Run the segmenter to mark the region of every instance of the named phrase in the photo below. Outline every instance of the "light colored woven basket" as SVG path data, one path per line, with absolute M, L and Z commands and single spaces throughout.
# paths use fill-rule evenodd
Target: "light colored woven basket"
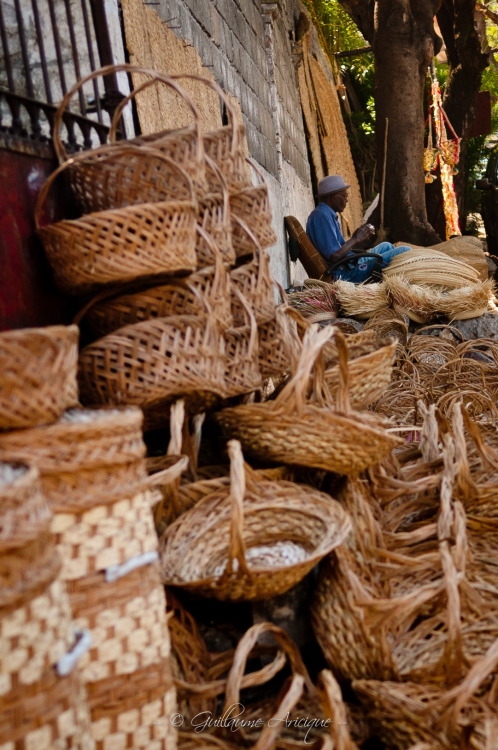
M 262 380 L 259 368 L 259 361 L 258 356 L 259 350 L 258 331 L 255 317 L 250 306 L 239 291 L 235 288 L 235 293 L 246 312 L 245 325 L 227 329 L 224 334 L 227 365 L 225 371 L 225 396 L 229 398 L 254 391 L 260 388 L 262 384 Z
M 363 409 L 374 403 L 381 397 L 391 380 L 396 352 L 397 344 L 392 343 L 355 358 L 349 357 L 348 363 L 349 367 L 349 394 L 352 407 L 356 409 Z M 340 378 L 339 365 L 335 365 L 324 372 L 324 379 L 333 395 L 337 394 Z
M 52 516 L 45 498 L 41 492 L 38 469 L 22 462 L 10 463 L 0 461 L 0 549 L 15 548 L 36 539 L 42 530 L 48 530 Z M 0 447 L 0 459 L 3 452 Z
M 202 232 L 197 232 L 196 251 L 198 268 L 212 266 L 216 261 L 218 254 L 224 264 L 231 266 L 235 261 L 235 254 L 232 243 L 230 212 L 228 200 L 228 191 L 221 175 L 220 176 L 220 189 L 215 193 L 210 193 L 199 198 L 198 204 L 197 223 Z
M 152 410 L 166 405 L 177 398 L 184 396 L 202 402 L 211 395 L 223 395 L 225 364 L 224 341 L 221 332 L 209 319 L 207 315 L 189 316 L 182 315 L 145 321 L 123 327 L 84 348 L 80 354 L 79 363 L 79 382 L 82 401 L 89 405 L 108 404 L 133 404 Z
M 160 541 L 162 575 L 165 584 L 179 586 L 208 596 L 235 601 L 267 598 L 286 591 L 303 578 L 310 569 L 344 539 L 350 531 L 350 520 L 340 505 L 318 491 L 291 483 L 265 480 L 245 470 L 240 445 L 237 441 L 230 441 L 228 446 L 231 463 L 231 489 L 211 493 L 169 526 Z
M 348 381 L 347 350 L 341 346 L 341 380 L 334 406 L 332 397 L 324 384 L 317 379 L 320 374 L 317 368 L 311 378 L 316 359 L 326 342 L 334 335 L 339 343 L 338 333 L 331 327 L 316 331 L 315 324 L 305 335 L 301 357 L 295 373 L 274 400 L 258 404 L 246 404 L 223 409 L 215 415 L 227 436 L 240 440 L 246 452 L 251 456 L 268 461 L 310 466 L 342 474 L 354 474 L 377 462 L 399 444 L 399 439 L 387 431 L 383 421 L 365 412 L 355 412 L 350 409 L 348 398 Z M 307 401 L 306 394 L 309 388 L 317 401 Z
M 50 326 L 43 328 L 30 328 L 0 332 L 0 358 L 2 362 L 2 371 L 0 377 L 0 429 L 13 429 L 29 427 L 51 422 L 57 419 L 64 410 L 78 403 L 77 380 L 76 381 L 79 329 L 75 326 Z
M 56 169 L 44 183 L 37 197 L 35 208 L 36 227 L 58 286 L 68 294 L 78 294 L 92 291 L 105 284 L 122 283 L 160 273 L 185 273 L 195 270 L 197 263 L 195 247 L 196 205 L 189 176 L 172 161 L 170 165 L 184 182 L 185 190 L 174 200 L 136 204 L 91 213 L 75 219 L 67 219 L 47 224 L 42 223 L 42 210 L 50 189 L 58 175 L 87 158 L 84 153 L 71 158 Z M 120 146 L 128 152 L 152 150 L 144 146 Z M 157 152 L 158 158 L 165 162 L 171 161 Z
M 78 80 L 62 99 L 54 117 L 53 130 L 54 146 L 60 165 L 70 157 L 62 141 L 60 129 L 72 98 L 89 84 L 95 86 L 95 80 L 110 74 L 122 72 L 138 77 L 146 76 L 149 83 L 159 81 L 169 89 L 176 92 L 193 114 L 193 122 L 189 127 L 163 132 L 157 144 L 160 155 L 146 148 L 136 148 L 143 143 L 147 146 L 147 139 L 136 138 L 85 151 L 81 159 L 69 166 L 67 177 L 76 199 L 83 213 L 91 213 L 151 202 L 179 200 L 191 200 L 191 194 L 185 194 L 185 180 L 177 169 L 171 169 L 171 165 L 178 165 L 189 177 L 197 192 L 204 193 L 206 189 L 203 147 L 198 110 L 182 88 L 171 78 L 151 69 L 127 64 L 117 64 L 103 67 Z M 115 137 L 116 127 L 122 110 L 131 97 L 125 97 L 114 116 L 110 131 L 111 142 Z
M 0 434 L 0 456 L 9 457 L 17 456 L 37 466 L 39 470 L 43 490 L 53 509 L 64 510 L 68 501 L 83 509 L 90 507 L 96 494 L 114 493 L 128 488 L 146 477 L 144 457 L 145 449 L 142 433 L 143 414 L 137 407 L 103 409 L 72 409 L 65 412 L 59 420 L 53 424 L 33 429 Z
M 77 670 L 67 676 L 59 677 L 51 668 L 41 679 L 3 696 L 0 705 L 0 745 L 7 750 L 30 750 L 34 748 L 57 748 L 61 750 L 94 750 L 95 746 L 91 734 L 89 711 Z
M 273 286 L 269 268 L 269 257 L 265 250 L 255 252 L 250 260 L 230 270 L 230 278 L 233 290 L 238 289 L 249 304 L 256 319 L 258 326 L 274 318 L 276 306 L 273 293 Z M 232 298 L 232 311 L 235 325 L 244 325 L 245 311 L 238 297 L 234 294 Z
M 489 275 L 489 271 L 485 255 L 483 249 L 483 244 L 481 239 L 469 236 L 458 236 L 432 246 L 435 251 L 440 252 L 464 262 L 473 267 L 479 274 L 480 281 L 486 281 Z
M 118 747 L 124 750 L 150 750 L 156 747 L 161 750 L 176 750 L 177 746 L 176 730 L 170 720 L 176 713 L 176 692 L 173 684 L 170 660 L 166 659 L 160 663 L 139 669 L 125 677 L 119 675 L 87 684 L 86 688 L 91 715 L 93 736 L 96 750 L 106 750 L 113 747 Z
M 244 230 L 244 225 L 251 230 L 261 250 L 272 246 L 277 241 L 277 237 L 272 227 L 272 218 L 267 185 L 264 182 L 261 172 L 256 166 L 253 160 L 247 160 L 257 175 L 258 184 L 246 186 L 236 191 L 230 191 L 230 212 L 232 220 L 232 242 L 236 257 L 242 257 L 252 252 L 252 242 L 248 239 L 247 234 Z
M 258 352 L 259 368 L 263 379 L 274 377 L 281 377 L 290 372 L 292 358 L 287 343 L 289 339 L 289 334 L 288 329 L 290 325 L 290 321 L 288 317 L 281 308 L 277 307 L 275 311 L 275 317 L 271 320 L 258 326 L 258 334 L 259 348 Z

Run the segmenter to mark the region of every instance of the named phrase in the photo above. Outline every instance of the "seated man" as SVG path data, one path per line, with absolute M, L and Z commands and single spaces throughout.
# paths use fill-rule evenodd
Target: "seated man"
M 330 175 L 319 181 L 318 188 L 318 194 L 319 202 L 308 218 L 306 231 L 314 245 L 327 261 L 331 263 L 347 257 L 354 258 L 355 253 L 364 252 L 364 247 L 375 234 L 375 228 L 369 224 L 364 224 L 357 228 L 349 240 L 344 239 L 339 223 L 338 214 L 344 210 L 348 201 L 348 192 L 349 187 L 340 175 Z M 371 252 L 381 255 L 383 259 L 382 263 L 375 258 L 369 258 L 363 257 L 355 261 L 345 264 L 333 272 L 334 278 L 360 283 L 367 279 L 376 265 L 380 262 L 380 269 L 385 268 L 395 256 L 412 248 L 405 246 L 394 247 L 391 243 L 383 242 L 371 248 Z

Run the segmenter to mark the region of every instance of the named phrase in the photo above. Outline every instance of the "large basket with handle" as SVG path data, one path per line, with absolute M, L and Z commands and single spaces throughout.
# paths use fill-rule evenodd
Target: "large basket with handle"
M 137 204 L 87 214 L 75 219 L 67 219 L 48 224 L 42 223 L 42 209 L 54 180 L 62 172 L 86 159 L 82 153 L 66 161 L 52 173 L 41 188 L 35 207 L 35 223 L 57 283 L 67 293 L 78 294 L 93 290 L 104 284 L 120 283 L 161 273 L 187 273 L 194 270 L 197 264 L 195 248 L 196 202 L 193 198 L 191 179 L 170 160 L 158 153 L 159 160 L 167 161 L 183 181 L 184 191 L 173 200 Z M 120 147 L 129 153 L 145 147 Z M 107 151 L 100 164 L 102 168 L 109 155 Z
M 226 362 L 223 336 L 217 325 L 205 315 L 179 315 L 147 320 L 125 326 L 90 344 L 81 351 L 79 359 L 79 380 L 81 400 L 87 405 L 139 405 L 144 411 L 157 410 L 179 397 L 185 397 L 187 401 L 193 400 L 201 406 L 210 397 L 224 395 L 224 375 Z
M 239 439 L 248 454 L 259 459 L 314 467 L 342 474 L 354 474 L 381 460 L 401 441 L 389 431 L 384 421 L 369 413 L 352 411 L 349 403 L 347 350 L 342 336 L 331 328 L 316 330 L 315 325 L 305 334 L 301 356 L 294 374 L 274 400 L 262 403 L 244 404 L 223 409 L 215 416 L 228 437 Z M 341 351 L 341 379 L 335 402 L 323 381 L 322 374 L 318 367 L 313 371 L 317 358 L 325 344 L 334 334 Z M 315 400 L 310 400 L 306 393 L 311 393 Z
M 188 95 L 174 80 L 154 70 L 128 64 L 104 66 L 80 79 L 64 96 L 55 114 L 53 126 L 53 137 L 54 147 L 60 164 L 66 162 L 70 156 L 62 141 L 61 128 L 72 98 L 88 84 L 95 85 L 95 80 L 110 74 L 122 72 L 145 77 L 150 81 L 159 80 L 172 91 L 176 92 L 192 113 L 193 121 L 188 127 L 163 132 L 158 146 L 160 153 L 168 159 L 161 159 L 158 153 L 145 148 L 136 148 L 142 143 L 139 138 L 107 144 L 102 147 L 87 150 L 82 153 L 82 159 L 70 164 L 67 177 L 79 206 L 85 214 L 150 202 L 179 200 L 186 189 L 180 171 L 171 168 L 173 164 L 179 166 L 190 178 L 196 192 L 205 192 L 206 188 L 203 145 L 201 135 L 198 111 Z M 118 117 L 114 116 L 109 138 L 114 139 Z
M 344 540 L 350 530 L 349 518 L 340 505 L 321 492 L 289 482 L 268 481 L 245 468 L 239 442 L 230 440 L 228 447 L 231 463 L 230 487 L 213 492 L 176 520 L 164 533 L 160 540 L 161 567 L 164 582 L 215 598 L 236 601 L 268 598 L 288 590 L 305 576 L 317 562 Z
M 76 380 L 79 331 L 76 325 L 68 326 L 60 325 L 0 332 L 0 358 L 2 362 L 2 371 L 0 375 L 0 430 L 23 428 L 55 421 L 65 409 L 78 404 L 77 378 Z
M 147 79 L 136 87 L 133 91 L 120 102 L 114 114 L 110 134 L 111 139 L 115 138 L 117 125 L 122 112 L 130 100 L 154 84 L 168 85 L 181 79 L 206 86 L 218 96 L 230 123 L 211 131 L 201 131 L 201 137 L 205 162 L 205 174 L 207 185 L 203 182 L 198 185 L 198 195 L 205 193 L 218 192 L 220 171 L 230 192 L 248 186 L 248 179 L 245 148 L 245 130 L 229 97 L 213 79 L 193 73 L 172 74 L 166 77 L 146 70 Z M 163 131 L 138 137 L 136 140 L 143 143 L 153 143 L 162 149 L 165 138 L 167 146 L 172 131 Z M 195 115 L 195 108 L 187 97 L 186 102 Z M 137 69 L 138 78 L 143 72 Z M 196 177 L 192 175 L 194 182 Z

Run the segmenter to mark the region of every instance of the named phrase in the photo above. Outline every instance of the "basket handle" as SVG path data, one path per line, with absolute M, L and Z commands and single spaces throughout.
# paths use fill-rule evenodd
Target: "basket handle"
M 195 201 L 195 195 L 192 181 L 189 175 L 173 160 L 168 157 L 160 151 L 147 145 L 125 144 L 117 144 L 111 148 L 107 144 L 93 150 L 91 153 L 92 158 L 96 157 L 101 163 L 114 158 L 121 153 L 128 155 L 132 152 L 143 157 L 145 153 L 149 154 L 165 162 L 183 177 L 187 185 L 192 201 Z M 41 227 L 40 220 L 40 214 L 47 196 L 57 176 L 70 167 L 81 162 L 88 161 L 89 156 L 87 152 L 82 152 L 71 157 L 59 165 L 49 176 L 42 186 L 38 194 L 37 199 L 35 204 L 34 215 L 36 230 L 39 231 Z
M 333 746 L 334 750 L 358 750 L 358 746 L 352 739 L 350 735 L 345 707 L 340 687 L 331 670 L 325 669 L 318 674 L 318 680 L 323 694 L 322 701 L 324 708 L 324 714 L 329 721 L 328 728 L 333 740 Z
M 246 487 L 243 456 L 240 441 L 230 440 L 227 445 L 228 453 L 230 460 L 230 491 L 229 498 L 231 503 L 230 534 L 228 560 L 224 575 L 228 576 L 234 573 L 233 564 L 236 559 L 239 566 L 237 573 L 241 571 L 246 575 L 250 575 L 245 556 L 245 545 L 243 537 L 243 526 L 244 520 L 243 503 Z
M 169 77 L 163 75 L 152 69 L 145 67 L 124 63 L 120 64 L 114 64 L 105 66 L 92 72 L 75 83 L 71 89 L 67 92 L 61 101 L 55 114 L 53 124 L 53 141 L 55 152 L 60 162 L 67 160 L 67 153 L 62 142 L 60 134 L 60 127 L 67 107 L 71 99 L 78 90 L 86 83 L 96 78 L 119 72 L 133 73 L 150 76 L 161 80 L 175 90 L 185 102 L 193 113 L 197 132 L 197 148 L 201 149 L 200 154 L 200 158 L 202 155 L 202 139 L 200 136 L 200 118 L 199 113 L 193 102 L 183 90 Z M 126 101 L 130 98 L 127 96 Z
M 256 351 L 258 347 L 258 332 L 256 319 L 253 311 L 242 292 L 237 287 L 233 287 L 233 291 L 238 298 L 240 303 L 246 312 L 249 319 L 250 331 L 249 349 L 252 355 L 256 355 Z
M 318 324 L 312 324 L 305 333 L 299 358 L 294 374 L 274 400 L 275 408 L 280 408 L 286 413 L 302 413 L 307 401 L 307 392 L 315 363 L 325 343 L 331 339 L 336 330 L 332 326 L 320 329 Z
M 263 264 L 265 259 L 261 260 L 265 251 L 262 249 L 259 241 L 252 231 L 248 226 L 244 220 L 236 216 L 231 216 L 231 220 L 240 226 L 241 228 L 250 238 L 256 244 L 256 253 L 260 261 L 258 267 L 258 273 L 256 283 L 256 288 L 258 292 L 263 282 Z
M 235 650 L 233 661 L 226 683 L 225 704 L 225 709 L 240 700 L 240 691 L 244 685 L 244 675 L 248 659 L 258 640 L 263 634 L 270 634 L 276 642 L 279 648 L 286 656 L 292 671 L 293 675 L 302 677 L 307 690 L 312 696 L 316 694 L 316 689 L 310 677 L 297 646 L 285 630 L 271 622 L 261 622 L 250 627 L 242 637 Z

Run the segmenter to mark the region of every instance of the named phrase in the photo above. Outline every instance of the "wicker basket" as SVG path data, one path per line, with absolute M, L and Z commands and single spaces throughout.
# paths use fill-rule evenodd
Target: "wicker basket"
M 69 410 L 54 424 L 28 430 L 0 434 L 0 455 L 7 458 L 17 456 L 39 468 L 43 490 L 53 509 L 63 511 L 69 500 L 83 508 L 92 504 L 95 494 L 118 492 L 144 479 L 146 475 L 144 458 L 145 450 L 142 434 L 143 414 L 137 407 L 94 410 L 80 409 Z
M 236 257 L 242 257 L 252 252 L 252 242 L 247 237 L 244 227 L 248 227 L 256 239 L 258 245 L 261 249 L 265 249 L 275 244 L 277 237 L 272 227 L 272 219 L 267 185 L 265 184 L 261 173 L 252 160 L 247 159 L 256 174 L 259 184 L 246 186 L 236 191 L 230 191 L 230 212 L 232 219 L 232 241 Z
M 207 315 L 189 316 L 183 315 L 145 321 L 124 327 L 84 348 L 80 354 L 79 363 L 79 381 L 82 402 L 90 405 L 107 404 L 134 404 L 153 411 L 180 397 L 185 397 L 188 401 L 197 402 L 199 409 L 211 396 L 217 397 L 224 394 L 224 373 L 226 364 L 223 339 L 220 331 L 212 324 Z
M 444 253 L 440 253 L 434 250 L 411 249 L 395 257 L 383 271 L 384 278 L 390 278 L 394 276 L 401 276 L 413 284 L 424 284 L 448 289 L 461 287 L 479 281 L 479 273 L 471 266 L 466 263 L 455 258 L 450 258 Z
M 269 267 L 269 258 L 265 250 L 256 253 L 249 261 L 238 266 L 229 272 L 233 290 L 238 289 L 249 304 L 256 319 L 258 326 L 274 318 L 276 306 L 273 293 L 273 287 Z M 232 311 L 235 325 L 243 325 L 246 314 L 238 296 L 233 293 L 232 298 Z
M 228 436 L 240 440 L 247 453 L 261 460 L 310 466 L 342 474 L 354 474 L 377 462 L 401 441 L 385 429 L 385 424 L 373 415 L 351 411 L 347 397 L 348 385 L 347 350 L 341 346 L 341 379 L 336 400 L 336 408 L 332 408 L 332 398 L 317 379 L 319 372 L 315 371 L 314 381 L 310 382 L 313 368 L 316 360 L 326 342 L 335 334 L 337 343 L 342 340 L 332 328 L 316 330 L 314 325 L 305 335 L 301 357 L 296 372 L 274 400 L 259 404 L 246 404 L 224 409 L 216 414 L 216 418 Z M 308 402 L 305 395 L 308 388 L 315 393 L 316 402 Z
M 116 110 L 111 128 L 111 139 L 115 136 L 116 126 L 122 111 L 131 98 L 154 83 L 172 82 L 182 79 L 188 79 L 206 86 L 218 96 L 229 119 L 229 124 L 215 130 L 201 133 L 202 142 L 206 158 L 205 165 L 208 192 L 218 192 L 220 171 L 230 190 L 237 190 L 247 185 L 248 181 L 244 148 L 244 142 L 245 130 L 239 119 L 231 100 L 214 80 L 192 73 L 182 73 L 169 75 L 166 80 L 161 75 L 154 76 L 139 86 L 128 96 L 124 98 Z M 157 142 L 160 148 L 164 136 L 170 137 L 168 132 L 138 137 L 141 142 Z M 207 191 L 201 186 L 201 194 Z M 194 111 L 191 102 L 189 107 Z
M 42 494 L 39 482 L 39 474 L 36 468 L 19 462 L 13 463 L 0 462 L 0 549 L 15 548 L 36 539 L 41 531 L 50 529 L 51 514 L 46 500 Z M 0 447 L 0 457 L 2 452 Z
M 246 314 L 245 325 L 228 329 L 224 334 L 227 363 L 225 371 L 225 396 L 229 398 L 254 391 L 260 388 L 262 384 L 262 380 L 259 368 L 258 351 L 259 353 L 258 331 L 255 317 L 250 306 L 239 291 L 235 288 L 235 293 L 241 305 L 245 308 Z
M 203 231 L 198 231 L 196 244 L 197 266 L 201 268 L 214 265 L 219 255 L 223 263 L 230 266 L 235 262 L 235 254 L 232 243 L 230 212 L 228 200 L 228 191 L 225 184 L 221 182 L 222 177 L 220 174 L 220 188 L 214 193 L 210 193 L 200 197 L 198 202 L 197 225 Z
M 35 208 L 35 223 L 57 283 L 64 292 L 75 294 L 89 292 L 105 284 L 120 283 L 161 273 L 186 273 L 195 270 L 197 263 L 195 247 L 196 204 L 193 199 L 190 177 L 171 161 L 170 165 L 184 182 L 183 199 L 135 204 L 88 214 L 76 219 L 68 219 L 45 225 L 41 222 L 41 213 L 50 189 L 57 176 L 72 166 L 85 160 L 85 154 L 79 154 L 58 167 L 44 183 L 38 195 Z M 121 146 L 121 150 L 145 152 L 147 147 Z M 170 162 L 157 151 L 158 159 Z
M 163 279 L 164 283 L 157 284 L 163 277 L 157 277 L 152 285 L 138 282 L 101 293 L 92 299 L 78 314 L 74 320 L 80 323 L 83 319 L 93 337 L 102 337 L 124 326 L 148 320 L 178 315 L 204 315 L 207 308 L 222 330 L 231 326 L 233 322 L 230 293 L 230 277 L 228 271 L 217 256 L 214 265 L 199 270 L 182 280 L 172 278 L 168 276 Z
M 189 176 L 196 191 L 205 192 L 206 188 L 203 145 L 200 131 L 198 111 L 191 100 L 176 82 L 154 70 L 128 64 L 108 65 L 93 72 L 78 81 L 63 98 L 55 114 L 53 126 L 53 138 L 54 146 L 60 165 L 69 157 L 61 138 L 61 126 L 70 101 L 86 84 L 110 74 L 122 72 L 138 76 L 147 76 L 150 83 L 157 80 L 178 94 L 193 114 L 193 122 L 189 127 L 163 132 L 157 147 L 166 159 L 146 148 L 137 148 L 144 140 L 139 138 L 85 151 L 81 159 L 70 165 L 67 175 L 76 199 L 84 214 L 151 202 L 179 200 L 191 200 L 191 194 L 185 196 L 185 180 L 177 169 L 171 169 L 171 165 L 178 165 Z M 110 138 L 114 140 L 117 123 L 123 107 L 117 108 L 110 131 Z M 128 102 L 129 97 L 125 97 L 122 106 Z
M 263 379 L 274 377 L 280 378 L 291 372 L 291 365 L 292 359 L 291 354 L 287 345 L 288 337 L 288 328 L 290 324 L 289 318 L 281 309 L 277 307 L 275 313 L 275 317 L 271 320 L 258 326 L 258 333 L 259 347 L 258 356 L 260 372 Z
M 381 397 L 392 378 L 393 368 L 397 346 L 396 342 L 375 349 L 369 353 L 355 358 L 349 357 L 349 379 L 350 387 L 349 394 L 352 407 L 356 409 L 364 409 L 374 403 Z M 331 392 L 335 396 L 339 387 L 340 375 L 338 364 L 325 371 L 324 376 L 325 381 Z
M 228 446 L 231 462 L 231 488 L 212 493 L 167 528 L 160 542 L 162 573 L 165 584 L 179 586 L 204 595 L 234 601 L 268 598 L 288 590 L 305 576 L 316 563 L 344 540 L 350 530 L 349 518 L 338 504 L 318 491 L 287 482 L 265 481 L 244 468 L 240 443 L 231 440 Z
M 79 330 L 74 326 L 50 326 L 43 328 L 30 328 L 0 332 L 0 358 L 3 364 L 0 379 L 0 429 L 12 429 L 29 427 L 51 422 L 57 419 L 66 408 L 76 405 L 78 401 L 77 382 L 76 378 Z

